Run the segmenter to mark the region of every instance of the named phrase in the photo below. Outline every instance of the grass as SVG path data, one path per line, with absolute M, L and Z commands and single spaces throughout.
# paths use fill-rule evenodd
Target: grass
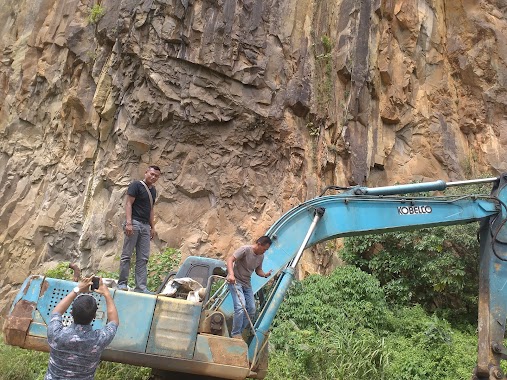
M 24 349 L 7 345 L 1 338 L 0 343 L 0 380 L 43 380 L 48 366 L 49 354 L 45 352 L 41 352 Z M 102 361 L 96 371 L 95 380 L 147 380 L 150 375 L 150 368 L 140 367 L 117 363 Z

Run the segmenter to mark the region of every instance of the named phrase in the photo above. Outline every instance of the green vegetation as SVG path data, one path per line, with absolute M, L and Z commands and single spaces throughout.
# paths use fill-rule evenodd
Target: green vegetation
M 73 277 L 73 271 L 69 266 L 69 262 L 59 262 L 55 268 L 48 269 L 46 272 L 46 276 L 53 278 L 67 280 L 71 280 Z
M 10 346 L 4 344 L 2 339 L 0 343 L 0 380 L 43 380 L 47 369 L 49 354 L 45 352 L 32 351 Z M 147 380 L 151 369 L 109 362 L 101 362 L 96 373 L 95 380 Z
M 333 44 L 331 40 L 328 36 L 324 35 L 320 38 L 320 43 L 314 43 L 314 55 L 317 69 L 315 75 L 317 82 L 316 88 L 317 92 L 316 96 L 318 105 L 321 109 L 325 110 L 333 98 L 333 65 L 332 54 Z
M 150 375 L 151 369 L 147 368 L 117 363 L 102 361 L 98 368 L 95 376 L 95 380 L 147 380 Z
M 158 289 L 167 274 L 171 271 L 177 268 L 180 262 L 181 258 L 181 253 L 179 250 L 172 248 L 167 248 L 164 250 L 157 254 L 151 255 L 148 265 L 148 278 L 147 285 L 149 289 L 154 291 Z
M 478 224 L 425 229 L 409 232 L 399 232 L 350 238 L 346 240 L 342 256 L 345 261 L 355 265 L 378 278 L 386 294 L 387 300 L 392 304 L 407 306 L 420 303 L 427 311 L 434 311 L 449 318 L 460 320 L 468 317 L 471 321 L 476 320 L 478 285 L 478 257 L 479 245 L 476 239 Z
M 367 379 L 385 379 L 385 373 L 388 357 L 384 341 L 378 333 L 386 320 L 387 305 L 378 281 L 373 277 L 352 266 L 346 266 L 336 270 L 328 277 L 312 275 L 292 288 L 288 297 L 279 311 L 271 338 L 271 359 L 269 379 Z
M 381 380 L 442 380 L 459 380 L 470 377 L 475 364 L 477 340 L 474 326 L 460 324 L 459 329 L 435 314 L 430 314 L 420 306 L 402 306 L 387 302 L 380 282 L 374 277 L 353 266 L 338 267 L 329 277 L 311 276 L 291 289 L 289 297 L 280 310 L 271 338 L 270 369 L 267 380 L 302 379 L 320 379 L 333 380 L 358 379 Z
M 94 4 L 91 8 L 89 13 L 88 20 L 90 24 L 94 24 L 98 23 L 105 13 L 105 9 L 99 4 Z
M 47 368 L 48 360 L 48 354 L 46 353 L 26 350 L 11 346 L 5 345 L 2 338 L 0 342 L 0 380 L 43 380 Z

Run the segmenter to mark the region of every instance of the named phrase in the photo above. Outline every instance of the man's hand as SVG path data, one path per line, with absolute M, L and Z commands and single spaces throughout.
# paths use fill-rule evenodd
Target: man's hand
M 91 276 L 87 278 L 83 278 L 78 284 L 77 287 L 79 288 L 79 292 L 82 293 L 86 293 L 90 292 L 90 287 L 92 283 L 92 280 L 93 276 Z
M 270 277 L 273 271 L 271 270 L 267 272 L 264 277 L 266 278 Z
M 125 233 L 128 237 L 129 236 L 133 235 L 133 228 L 132 223 L 126 223 L 125 228 Z
M 98 293 L 104 296 L 109 295 L 110 295 L 109 288 L 103 283 L 102 278 L 100 278 L 99 283 L 99 288 L 95 290 Z
M 150 238 L 152 241 L 155 235 L 155 230 L 153 226 L 150 231 Z
M 226 279 L 228 283 L 234 284 L 236 282 L 235 278 L 234 273 L 230 273 L 228 274 Z

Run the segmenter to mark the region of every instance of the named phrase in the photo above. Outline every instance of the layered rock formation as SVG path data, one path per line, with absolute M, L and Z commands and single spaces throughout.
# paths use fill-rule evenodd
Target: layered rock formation
M 287 209 L 318 194 L 324 186 L 361 184 L 371 186 L 433 179 L 454 180 L 507 171 L 507 162 L 501 153 L 506 144 L 506 1 L 435 0 L 340 0 L 336 1 L 286 0 L 270 2 L 255 0 L 151 0 L 137 1 L 26 0 L 5 2 L 0 6 L 2 59 L 0 69 L 0 262 L 2 295 L 6 295 L 29 274 L 61 260 L 76 260 L 85 270 L 116 269 L 122 241 L 123 200 L 129 181 L 141 177 L 148 164 L 158 164 L 163 170 L 156 209 L 158 235 L 152 250 L 179 247 L 185 255 L 194 254 L 220 257 L 261 234 Z M 332 263 L 332 250 L 321 249 L 317 261 L 308 256 L 304 271 L 326 271 Z

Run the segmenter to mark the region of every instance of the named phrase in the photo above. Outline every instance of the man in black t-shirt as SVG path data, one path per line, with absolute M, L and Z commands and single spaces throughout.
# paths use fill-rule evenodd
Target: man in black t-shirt
M 118 289 L 123 290 L 128 290 L 127 285 L 130 269 L 130 262 L 134 247 L 136 250 L 135 281 L 136 285 L 134 291 L 145 293 L 150 293 L 146 286 L 147 282 L 147 265 L 150 253 L 150 241 L 153 237 L 155 232 L 154 225 L 154 212 L 153 208 L 156 197 L 156 190 L 153 185 L 159 179 L 161 172 L 159 167 L 152 165 L 146 170 L 143 181 L 135 181 L 130 184 L 127 191 L 127 196 L 125 208 L 126 214 L 126 220 L 124 228 L 125 236 L 123 248 L 120 260 L 120 273 L 118 283 Z

